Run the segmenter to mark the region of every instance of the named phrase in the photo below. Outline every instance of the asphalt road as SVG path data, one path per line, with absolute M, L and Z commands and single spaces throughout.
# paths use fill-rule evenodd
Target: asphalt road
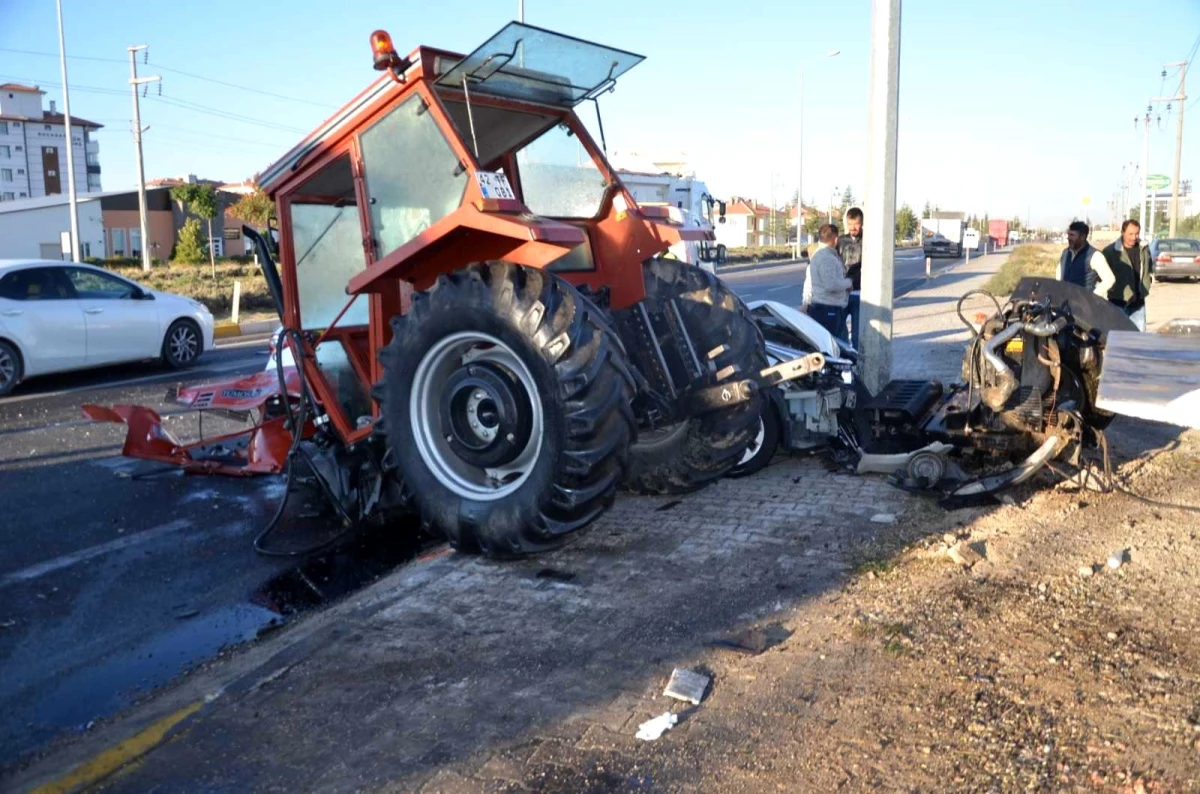
M 259 556 L 251 543 L 273 514 L 286 488 L 282 477 L 235 478 L 186 476 L 120 457 L 125 426 L 91 423 L 79 413 L 82 403 L 147 405 L 161 413 L 166 428 L 185 441 L 200 436 L 196 415 L 164 401 L 169 385 L 228 379 L 264 368 L 267 354 L 265 340 L 215 348 L 184 373 L 166 372 L 152 363 L 32 380 L 0 403 L 0 481 L 4 495 L 0 542 L 0 770 L 60 737 L 83 730 L 230 645 L 253 639 L 302 610 L 317 606 L 374 578 L 412 554 L 411 543 L 380 545 L 371 537 L 304 562 Z M 275 545 L 296 548 L 329 538 L 335 524 L 313 514 L 315 501 L 302 489 L 291 498 L 283 529 L 270 538 Z M 245 427 L 227 418 L 207 416 L 202 430 L 205 437 Z
M 769 267 L 718 272 L 719 276 L 727 283 L 747 302 L 758 300 L 775 300 L 795 306 L 799 305 L 805 272 L 807 267 L 806 262 Z M 897 250 L 895 261 L 895 296 L 900 296 L 925 282 L 924 254 L 920 248 Z M 963 258 L 943 258 L 933 258 L 932 271 L 935 275 L 964 262 Z

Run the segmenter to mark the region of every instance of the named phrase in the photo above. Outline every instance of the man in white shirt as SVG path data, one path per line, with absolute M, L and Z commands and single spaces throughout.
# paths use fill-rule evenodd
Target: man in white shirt
M 1057 280 L 1070 282 L 1082 286 L 1107 300 L 1109 290 L 1114 286 L 1116 280 L 1113 271 L 1103 253 L 1089 244 L 1088 239 L 1090 231 L 1089 226 L 1081 221 L 1074 221 L 1069 225 L 1067 234 L 1068 246 L 1061 255 L 1056 276 Z
M 838 229 L 836 225 L 824 224 L 818 231 L 818 247 L 812 256 L 806 272 L 803 293 L 807 313 L 834 336 L 844 340 L 846 335 L 846 311 L 853 282 L 846 276 L 844 264 L 837 251 Z

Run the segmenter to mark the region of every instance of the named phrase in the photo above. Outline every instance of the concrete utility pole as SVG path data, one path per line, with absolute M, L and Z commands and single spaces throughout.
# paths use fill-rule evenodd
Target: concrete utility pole
M 524 6 L 524 0 L 518 0 L 518 18 L 522 25 L 525 21 Z
M 1142 165 L 1141 186 L 1142 193 L 1140 203 L 1141 208 L 1140 215 L 1139 228 L 1144 231 L 1147 227 L 1147 197 L 1148 189 L 1146 182 L 1149 171 L 1149 131 L 1152 109 L 1152 105 L 1148 105 L 1144 120 L 1144 145 Z
M 130 83 L 132 88 L 133 110 L 133 129 L 137 161 L 138 189 L 140 225 L 140 242 L 143 272 L 151 272 L 150 242 L 148 236 L 148 228 L 142 140 L 142 133 L 150 127 L 142 128 L 140 121 L 140 108 L 138 90 L 141 85 L 162 80 L 159 76 L 138 78 L 136 66 L 136 52 L 147 49 L 147 44 L 128 47 L 131 69 Z
M 72 261 L 81 262 L 81 244 L 79 238 L 79 230 L 73 148 L 73 137 L 72 133 L 64 33 L 61 0 L 56 0 L 61 69 L 63 86 L 64 120 L 67 146 L 68 190 L 70 221 L 71 249 Z
M 870 73 L 866 187 L 863 204 L 869 215 L 865 220 L 863 235 L 861 318 L 862 375 L 866 386 L 873 393 L 878 393 L 891 380 L 892 358 L 892 320 L 894 285 L 894 241 L 896 190 L 901 12 L 901 0 L 873 0 L 871 26 L 872 51 Z
M 1180 77 L 1179 86 L 1175 96 L 1170 100 L 1178 103 L 1178 116 L 1176 142 L 1172 183 L 1172 192 L 1170 213 L 1169 236 L 1173 238 L 1176 234 L 1179 211 L 1179 200 L 1181 169 L 1181 153 L 1183 137 L 1185 102 L 1187 98 L 1185 85 L 1188 62 L 1183 61 L 1172 64 L 1165 64 L 1166 68 L 1178 66 L 1180 70 Z

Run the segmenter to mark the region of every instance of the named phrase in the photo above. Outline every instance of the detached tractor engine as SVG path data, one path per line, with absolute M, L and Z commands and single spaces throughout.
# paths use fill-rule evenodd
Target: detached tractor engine
M 963 301 L 980 291 L 965 294 L 958 304 L 959 315 L 973 332 L 961 366 L 963 382 L 944 390 L 936 381 L 894 381 L 866 404 L 858 422 L 860 442 L 871 464 L 871 454 L 912 453 L 928 448 L 936 455 L 903 460 L 897 483 L 913 489 L 935 489 L 953 498 L 976 496 L 1023 482 L 1050 461 L 1065 455 L 1071 465 L 1079 466 L 1083 450 L 1096 444 L 1097 436 L 1114 416 L 1095 407 L 1107 331 L 1133 329 L 1132 323 L 1119 310 L 1084 289 L 1063 282 L 1023 278 L 1005 307 L 1000 307 L 977 328 L 962 316 Z M 951 452 L 976 477 L 968 477 L 946 455 Z

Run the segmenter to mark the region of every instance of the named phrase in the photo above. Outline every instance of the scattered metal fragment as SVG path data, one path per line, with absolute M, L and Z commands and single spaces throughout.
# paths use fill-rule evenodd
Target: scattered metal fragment
M 663 694 L 670 697 L 697 705 L 701 704 L 711 680 L 708 676 L 691 670 L 680 668 L 675 668 Z

